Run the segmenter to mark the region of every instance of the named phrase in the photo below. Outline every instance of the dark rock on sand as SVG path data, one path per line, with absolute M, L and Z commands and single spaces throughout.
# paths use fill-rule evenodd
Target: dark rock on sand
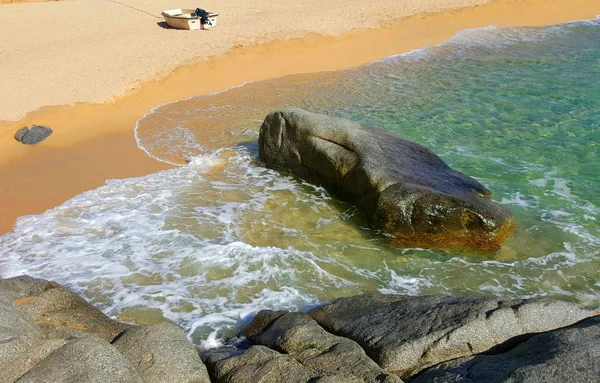
M 387 374 L 372 360 L 367 356 L 362 348 L 354 341 L 328 333 L 305 313 L 289 313 L 279 316 L 279 312 L 265 311 L 258 312 L 248 330 L 242 332 L 251 342 L 269 347 L 290 356 L 320 377 L 337 375 L 340 379 L 344 377 L 344 381 L 355 380 L 368 383 L 401 382 L 398 377 Z M 258 331 L 254 322 L 266 324 L 262 330 Z M 264 318 L 274 318 L 269 322 Z
M 33 125 L 30 130 L 28 127 L 22 127 L 15 133 L 14 138 L 18 141 L 24 144 L 35 144 L 40 142 L 44 140 L 52 134 L 52 129 L 42 126 L 37 125 Z
M 139 326 L 126 331 L 113 342 L 114 347 L 124 355 L 135 368 L 145 383 L 175 382 L 182 383 L 211 383 L 206 369 L 193 345 L 189 342 L 180 328 L 167 322 Z
M 441 364 L 423 372 L 411 382 L 418 383 L 453 383 L 457 382 L 476 383 L 490 383 L 513 382 L 532 383 L 549 382 L 590 383 L 600 382 L 600 317 L 586 319 L 576 325 L 546 333 L 538 334 L 532 336 L 503 352 L 495 355 L 478 355 L 454 360 Z
M 203 354 L 203 360 L 206 365 L 211 376 L 217 383 L 278 383 L 282 382 L 291 383 L 306 383 L 315 378 L 315 374 L 300 364 L 293 358 L 263 346 L 252 346 L 246 350 L 226 347 L 210 350 Z
M 136 372 L 132 365 L 108 342 L 94 337 L 76 339 L 56 350 L 17 380 L 18 383 L 60 382 L 97 383 L 111 382 L 118 383 L 144 383 Z
M 495 298 L 434 296 L 415 297 L 379 294 L 375 295 L 365 295 L 339 299 L 329 304 L 310 310 L 309 315 L 328 331 L 355 341 L 365 350 L 367 354 L 385 370 L 403 377 L 412 375 L 428 367 L 445 361 L 486 351 L 514 337 L 524 334 L 543 332 L 571 325 L 585 318 L 596 315 L 597 311 L 567 302 L 546 299 L 502 300 Z
M 14 136 L 15 140 L 22 142 L 23 137 L 29 132 L 29 127 L 25 126 L 24 126 L 17 131 Z
M 95 336 L 110 342 L 121 332 L 133 326 L 109 318 L 82 298 L 56 283 L 25 276 L 0 280 L 0 299 L 9 299 L 18 307 L 20 311 L 31 316 L 35 323 L 46 339 L 69 339 L 87 336 Z
M 424 147 L 385 130 L 363 126 L 351 121 L 316 114 L 297 109 L 285 109 L 269 113 L 261 127 L 259 139 L 259 155 L 267 167 L 281 171 L 288 171 L 305 180 L 322 186 L 341 199 L 354 205 L 366 216 L 373 226 L 393 235 L 400 244 L 447 248 L 497 249 L 514 228 L 512 215 L 490 200 L 490 191 L 472 178 L 453 170 L 431 151 Z

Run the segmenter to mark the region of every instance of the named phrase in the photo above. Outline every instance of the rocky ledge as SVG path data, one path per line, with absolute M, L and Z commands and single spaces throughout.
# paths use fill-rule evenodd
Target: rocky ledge
M 134 326 L 110 319 L 84 300 L 56 283 L 24 276 L 0 280 L 0 382 L 91 382 L 164 382 L 291 383 L 416 382 L 591 382 L 600 382 L 600 315 L 598 309 L 550 299 L 506 299 L 475 297 L 428 296 L 419 297 L 377 294 L 342 298 L 306 312 L 260 311 L 239 334 L 246 339 L 236 346 L 201 351 L 201 357 L 179 328 L 167 322 Z
M 62 383 L 72 382 L 91 383 L 121 382 L 125 383 L 152 382 L 210 383 L 210 379 L 197 351 L 178 327 L 167 322 L 138 326 L 134 326 L 116 321 L 108 317 L 81 298 L 55 282 L 24 276 L 0 280 L 0 383 L 16 382 L 21 383 L 45 382 Z
M 315 114 L 298 109 L 285 109 L 269 113 L 261 127 L 259 139 L 259 155 L 268 168 L 291 173 L 305 180 L 322 186 L 342 200 L 356 206 L 375 227 L 393 235 L 400 244 L 410 246 L 463 249 L 496 250 L 513 229 L 513 219 L 511 214 L 490 200 L 491 192 L 474 179 L 452 169 L 429 149 L 384 130 L 361 125 L 352 121 Z

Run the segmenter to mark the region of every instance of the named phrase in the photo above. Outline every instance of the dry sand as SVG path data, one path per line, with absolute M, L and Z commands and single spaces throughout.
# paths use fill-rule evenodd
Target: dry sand
M 492 24 L 541 25 L 594 17 L 600 13 L 599 0 L 496 0 L 485 5 L 448 11 L 453 8 L 476 5 L 484 0 L 425 0 L 411 1 L 377 0 L 281 1 L 277 2 L 238 0 L 225 3 L 209 0 L 201 4 L 206 10 L 221 12 L 216 30 L 207 31 L 181 31 L 165 29 L 157 16 L 162 10 L 174 7 L 172 1 L 154 0 L 109 1 L 105 0 L 72 1 L 0 5 L 0 77 L 3 91 L 0 106 L 0 233 L 10 230 L 17 216 L 41 212 L 81 192 L 102 185 L 106 179 L 137 176 L 168 167 L 149 158 L 134 145 L 133 130 L 136 120 L 156 105 L 198 94 L 213 92 L 243 83 L 292 73 L 346 68 L 428 45 L 441 43 L 458 30 Z M 32 123 L 47 124 L 56 132 L 42 144 L 27 146 L 18 143 L 11 137 L 19 126 Z M 195 8 L 198 3 L 182 0 L 176 6 Z M 421 12 L 439 12 L 424 16 Z
M 427 0 L 409 1 L 387 0 L 304 0 L 300 1 L 244 0 L 227 1 L 205 0 L 199 3 L 207 10 L 220 12 L 217 30 L 192 32 L 161 28 L 157 23 L 163 25 L 162 10 L 177 7 L 196 9 L 198 0 L 118 0 L 81 0 L 73 1 L 16 4 L 4 5 L 0 8 L 0 82 L 7 91 L 0 101 L 0 120 L 14 120 L 43 106 L 105 101 L 130 91 L 142 82 L 164 74 L 182 64 L 192 62 L 204 57 L 223 54 L 233 47 L 266 42 L 270 40 L 303 36 L 308 33 L 337 34 L 354 28 L 375 27 L 379 22 L 414 14 L 483 3 L 487 0 Z

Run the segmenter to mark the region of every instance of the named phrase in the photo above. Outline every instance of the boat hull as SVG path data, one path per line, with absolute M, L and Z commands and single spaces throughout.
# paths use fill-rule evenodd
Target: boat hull
M 171 27 L 176 29 L 189 30 L 211 29 L 217 26 L 217 21 L 218 13 L 208 12 L 209 23 L 202 23 L 200 18 L 195 15 L 195 10 L 189 9 L 173 9 L 164 11 L 160 14 L 164 17 L 166 23 Z

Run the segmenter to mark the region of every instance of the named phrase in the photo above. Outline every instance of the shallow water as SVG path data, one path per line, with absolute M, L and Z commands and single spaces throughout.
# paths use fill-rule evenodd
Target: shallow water
M 341 296 L 377 291 L 407 294 L 455 294 L 520 296 L 542 295 L 600 305 L 600 210 L 598 206 L 600 157 L 600 20 L 537 28 L 490 27 L 464 31 L 445 43 L 347 71 L 295 75 L 246 85 L 213 95 L 197 97 L 158 107 L 139 121 L 135 134 L 141 147 L 154 158 L 186 166 L 138 178 L 108 181 L 105 186 L 80 195 L 44 214 L 19 218 L 14 232 L 0 237 L 0 275 L 7 277 L 24 273 L 56 280 L 83 294 L 110 315 L 140 324 L 167 318 L 183 326 L 197 344 L 208 347 L 233 334 L 241 319 L 262 308 L 296 309 Z M 498 253 L 487 256 L 393 247 L 385 237 L 367 228 L 353 207 L 331 198 L 324 190 L 259 166 L 256 141 L 261 121 L 270 110 L 285 106 L 296 106 L 388 129 L 430 148 L 454 168 L 477 179 L 493 191 L 493 198 L 515 214 L 517 230 Z

